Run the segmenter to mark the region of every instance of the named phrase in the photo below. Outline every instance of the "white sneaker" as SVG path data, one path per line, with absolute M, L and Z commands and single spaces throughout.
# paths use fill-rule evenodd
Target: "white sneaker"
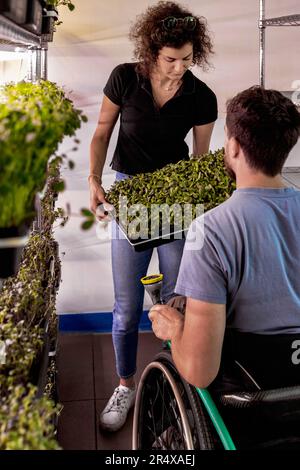
M 100 415 L 100 425 L 103 430 L 110 431 L 116 431 L 122 427 L 126 421 L 127 415 L 130 409 L 133 405 L 135 400 L 136 392 L 135 388 L 134 390 L 120 384 L 114 391 L 106 406 Z

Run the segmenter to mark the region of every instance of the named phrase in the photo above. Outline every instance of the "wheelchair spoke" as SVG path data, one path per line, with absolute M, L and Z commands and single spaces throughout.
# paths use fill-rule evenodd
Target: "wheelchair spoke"
M 184 449 L 184 440 L 182 427 L 180 417 L 176 400 L 175 400 L 165 376 L 161 375 L 156 377 L 156 384 L 161 400 L 162 405 L 161 432 L 156 443 L 156 445 L 161 444 L 163 449 L 170 449 L 175 443 L 179 444 L 179 448 L 176 444 L 176 448 Z
M 180 450 L 211 448 L 206 435 L 206 427 L 202 433 L 200 420 L 202 416 L 198 418 L 199 402 L 198 396 L 190 391 L 189 385 L 182 380 L 170 358 L 169 354 L 163 352 L 158 355 L 159 359 L 149 364 L 144 371 L 139 388 L 134 416 L 133 449 Z

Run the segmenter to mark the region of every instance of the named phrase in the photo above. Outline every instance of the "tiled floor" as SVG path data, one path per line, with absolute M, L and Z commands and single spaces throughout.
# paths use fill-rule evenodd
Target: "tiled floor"
M 113 347 L 110 334 L 61 334 L 59 338 L 58 371 L 58 388 L 59 400 L 63 407 L 58 426 L 58 439 L 63 449 L 68 450 L 91 450 L 100 449 L 127 450 L 131 449 L 131 437 L 133 410 L 131 410 L 128 420 L 122 429 L 115 433 L 104 433 L 99 430 L 98 421 L 99 412 L 103 409 L 112 392 L 119 382 L 115 372 Z M 140 333 L 137 369 L 137 380 L 146 365 L 150 362 L 156 353 L 161 350 L 162 344 L 152 333 Z

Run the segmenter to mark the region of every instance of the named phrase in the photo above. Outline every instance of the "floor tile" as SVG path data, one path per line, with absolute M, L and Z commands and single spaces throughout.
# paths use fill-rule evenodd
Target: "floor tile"
M 93 358 L 92 341 L 92 335 L 76 334 L 59 334 L 58 361 L 58 393 L 60 402 L 77 400 L 94 399 Z
M 116 373 L 115 362 L 115 358 L 111 334 L 94 334 L 93 337 L 94 363 L 95 391 L 95 398 L 108 400 L 119 381 Z
M 96 450 L 95 427 L 95 404 L 94 400 L 87 400 L 85 401 L 75 401 L 62 403 L 63 407 L 58 424 L 58 439 L 59 443 L 64 450 Z

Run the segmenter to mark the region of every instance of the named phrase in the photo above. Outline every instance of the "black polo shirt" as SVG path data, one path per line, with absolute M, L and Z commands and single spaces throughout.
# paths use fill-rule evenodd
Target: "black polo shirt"
M 126 63 L 117 66 L 112 72 L 104 89 L 104 94 L 114 103 L 120 107 L 120 128 L 116 147 L 111 165 L 114 170 L 131 175 L 146 172 L 151 172 L 164 166 L 169 163 L 175 163 L 182 159 L 189 159 L 189 149 L 184 140 L 189 130 L 195 126 L 206 124 L 215 121 L 217 117 L 217 102 L 215 94 L 206 84 L 193 75 L 191 71 L 186 71 L 183 77 L 183 83 L 176 95 L 160 108 L 155 103 L 152 93 L 150 81 L 135 71 L 135 63 Z

